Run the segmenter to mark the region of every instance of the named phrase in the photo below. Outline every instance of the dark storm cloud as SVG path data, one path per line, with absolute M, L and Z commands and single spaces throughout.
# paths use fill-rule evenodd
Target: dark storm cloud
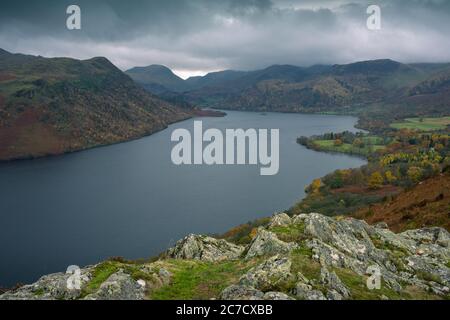
M 87 58 L 100 55 L 108 57 L 121 68 L 156 63 L 164 64 L 182 72 L 208 71 L 226 68 L 243 69 L 254 69 L 277 63 L 308 65 L 319 63 L 341 63 L 374 58 L 391 58 L 405 62 L 418 61 L 450 61 L 450 1 L 442 0 L 390 0 L 354 1 L 309 0 L 305 1 L 285 0 L 222 0 L 152 1 L 136 0 L 132 1 L 110 0 L 50 0 L 30 1 L 17 0 L 0 2 L 0 46 L 8 50 L 48 56 L 70 56 L 78 58 Z M 70 31 L 65 28 L 66 9 L 69 4 L 78 4 L 82 10 L 82 31 Z M 374 32 L 366 28 L 366 9 L 369 4 L 379 4 L 382 9 L 382 30 Z

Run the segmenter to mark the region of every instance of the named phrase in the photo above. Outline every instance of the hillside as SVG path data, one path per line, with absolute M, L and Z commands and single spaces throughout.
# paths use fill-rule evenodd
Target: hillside
M 377 119 L 382 123 L 387 115 L 399 118 L 427 113 L 431 115 L 449 113 L 450 107 L 446 102 L 449 98 L 448 89 L 448 64 L 405 64 L 387 59 L 364 61 L 343 65 L 317 65 L 309 67 L 301 67 L 289 65 L 274 65 L 261 70 L 249 71 L 236 71 L 228 70 L 211 73 L 203 77 L 194 77 L 184 80 L 177 77 L 166 67 L 151 67 L 134 69 L 128 73 L 145 88 L 151 92 L 164 95 L 168 92 L 176 92 L 183 97 L 183 101 L 200 106 L 224 109 L 260 111 L 301 112 L 321 112 L 356 113 L 363 117 L 361 122 L 369 128 L 370 124 L 365 124 L 365 119 Z
M 168 68 L 164 66 L 160 65 L 152 65 L 145 67 L 136 67 L 124 72 L 128 75 L 136 82 L 143 86 L 148 91 L 156 94 L 163 93 L 167 91 L 181 92 L 187 89 L 188 87 L 187 83 L 182 79 L 176 75 Z
M 181 240 L 157 259 L 146 261 L 128 261 L 118 257 L 81 269 L 80 288 L 69 290 L 67 285 L 70 274 L 60 273 L 44 276 L 35 283 L 9 291 L 0 296 L 0 300 L 73 300 L 77 299 L 96 300 L 142 300 L 146 299 L 163 300 L 177 299 L 184 300 L 197 299 L 256 300 L 347 300 L 448 299 L 450 282 L 450 235 L 446 230 L 438 228 L 418 229 L 396 234 L 380 226 L 374 227 L 362 221 L 350 218 L 339 220 L 313 213 L 290 217 L 282 212 L 271 218 L 269 222 L 247 235 L 249 242 L 237 244 L 221 239 L 198 235 L 190 235 Z M 378 269 L 380 274 L 380 287 L 369 289 L 367 284 L 372 271 Z
M 366 220 L 368 223 L 373 224 L 380 222 L 385 222 L 393 230 L 398 232 L 421 227 L 440 226 L 450 231 L 450 172 L 446 173 L 426 180 L 410 190 L 400 193 L 391 200 L 384 203 L 376 204 L 364 209 L 360 210 L 354 214 L 355 217 Z
M 65 58 L 47 58 L 11 53 L 1 50 L 0 55 L 0 160 L 19 159 L 59 154 L 128 140 L 150 134 L 164 128 L 170 123 L 190 117 L 189 111 L 184 111 L 148 93 L 135 83 L 106 59 L 101 57 L 83 61 Z

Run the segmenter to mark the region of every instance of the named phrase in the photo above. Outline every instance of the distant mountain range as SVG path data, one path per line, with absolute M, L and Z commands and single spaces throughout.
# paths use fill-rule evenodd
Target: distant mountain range
M 66 58 L 46 58 L 20 54 L 13 54 L 0 49 L 0 160 L 20 159 L 58 154 L 128 140 L 150 134 L 164 128 L 169 124 L 191 116 L 190 111 L 179 108 L 147 92 L 105 58 L 95 58 L 83 61 Z
M 183 96 L 185 101 L 199 106 L 238 110 L 296 112 L 343 112 L 359 110 L 369 105 L 388 106 L 404 113 L 448 113 L 450 109 L 450 64 L 404 64 L 387 59 L 382 60 L 365 61 L 342 65 L 317 65 L 310 67 L 301 67 L 289 65 L 275 65 L 261 70 L 251 71 L 225 71 L 211 73 L 203 77 L 194 77 L 184 80 L 178 77 L 169 69 L 163 66 L 152 66 L 144 68 L 135 68 L 125 72 L 132 78 L 149 91 L 163 96 L 168 95 Z
M 352 113 L 359 115 L 366 128 L 378 127 L 380 123 L 407 116 L 450 114 L 450 64 L 404 64 L 390 60 L 365 61 L 344 65 L 317 65 L 310 67 L 301 67 L 289 65 L 276 65 L 257 71 L 223 71 L 183 80 L 166 67 L 158 65 L 138 67 L 122 72 L 105 58 L 99 57 L 83 61 L 66 58 L 48 58 L 12 53 L 0 49 L 0 160 L 21 159 L 63 153 L 137 138 L 165 128 L 168 124 L 195 115 L 219 115 L 205 113 L 197 107 L 255 111 Z

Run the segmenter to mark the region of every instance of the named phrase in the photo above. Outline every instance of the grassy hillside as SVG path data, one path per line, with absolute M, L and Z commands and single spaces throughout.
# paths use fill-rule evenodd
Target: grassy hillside
M 402 122 L 398 122 L 391 124 L 392 127 L 398 129 L 407 129 L 416 130 L 429 131 L 442 130 L 446 128 L 446 127 L 450 125 L 450 117 L 438 117 L 436 118 L 407 118 Z
M 165 128 L 168 124 L 189 117 L 188 113 L 146 92 L 105 58 L 95 58 L 83 61 L 65 58 L 56 58 L 50 59 L 0 51 L 0 160 L 27 158 L 58 154 L 127 140 L 143 136 Z
M 450 171 L 443 174 L 429 179 L 409 190 L 399 194 L 389 201 L 371 206 L 358 211 L 353 215 L 359 219 L 363 219 L 372 224 L 380 222 L 386 222 L 391 230 L 396 232 L 400 232 L 411 229 L 434 226 L 440 226 L 450 231 Z

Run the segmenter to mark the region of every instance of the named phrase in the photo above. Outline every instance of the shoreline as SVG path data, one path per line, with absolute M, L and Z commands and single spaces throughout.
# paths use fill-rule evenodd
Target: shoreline
M 62 157 L 66 155 L 92 150 L 94 149 L 106 147 L 134 141 L 151 136 L 152 135 L 167 129 L 172 125 L 191 119 L 195 118 L 212 117 L 225 117 L 227 113 L 213 110 L 206 110 L 202 109 L 200 110 L 194 110 L 191 115 L 174 121 L 166 124 L 165 123 L 164 127 L 153 130 L 141 135 L 127 139 L 114 142 L 101 144 L 90 146 L 85 147 L 80 149 L 64 151 L 65 152 L 54 154 L 48 154 L 36 156 L 19 157 L 15 158 L 7 159 L 0 159 L 0 166 L 13 163 L 20 162 L 37 160 L 41 159 Z
M 145 136 L 134 139 L 107 145 L 98 146 L 82 150 L 75 151 L 73 152 L 69 152 L 61 155 L 57 155 L 48 157 L 39 157 L 29 160 L 36 160 L 61 156 L 68 155 L 72 153 L 78 152 L 87 151 L 91 149 L 105 147 L 116 144 L 129 142 L 135 140 L 136 140 L 147 137 Z M 170 127 L 170 125 L 191 119 L 195 117 L 188 117 L 190 118 L 183 119 L 172 123 L 167 126 L 163 129 L 153 132 L 157 133 Z M 19 160 L 0 162 L 0 166 L 5 163 L 13 163 L 16 161 L 26 161 L 25 159 L 23 160 Z M 218 237 L 224 234 L 229 231 L 226 228 L 224 231 L 214 235 L 218 236 Z M 162 253 L 157 253 L 154 255 L 149 257 L 148 259 L 150 259 L 157 257 Z M 256 220 L 269 218 L 271 216 L 263 216 L 256 219 Z M 280 208 L 277 210 L 286 210 L 289 208 Z M 295 200 L 292 204 L 288 205 L 290 206 L 295 204 L 297 200 Z M 311 115 L 311 113 L 306 113 L 307 115 Z M 360 158 L 353 155 L 350 155 L 355 157 L 356 158 Z M 314 150 L 314 151 L 318 152 L 322 152 L 320 151 Z M 239 227 L 239 224 L 234 225 Z M 138 260 L 141 258 L 138 258 L 134 260 Z M 247 111 L 242 111 L 245 112 L 249 112 Z M 144 257 L 144 259 L 147 259 L 147 258 Z M 98 260 L 101 261 L 105 261 L 103 260 Z M 319 114 L 317 115 L 321 115 L 323 114 Z M 340 153 L 341 155 L 344 153 Z M 210 234 L 212 233 L 208 233 L 206 234 Z M 152 134 L 147 135 L 148 136 Z M 300 113 L 295 113 L 298 114 Z M 354 128 L 354 123 L 353 126 Z

